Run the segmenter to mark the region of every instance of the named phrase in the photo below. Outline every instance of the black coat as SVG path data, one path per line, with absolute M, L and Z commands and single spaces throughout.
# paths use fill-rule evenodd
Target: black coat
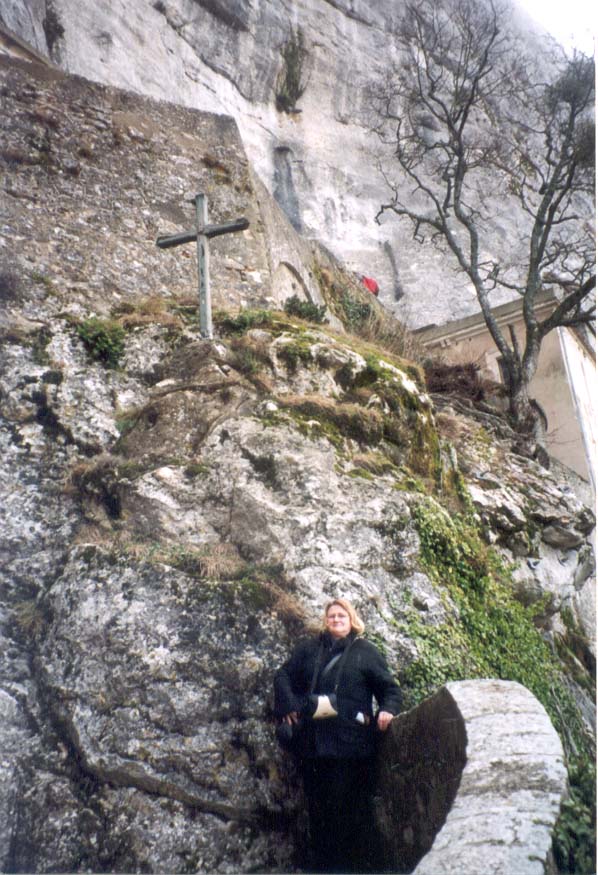
M 304 713 L 308 710 L 307 701 L 317 660 L 321 657 L 314 694 L 333 694 L 338 679 L 337 700 L 338 717 L 313 720 L 309 720 L 307 756 L 341 758 L 361 758 L 373 755 L 375 744 L 375 726 L 372 697 L 375 697 L 379 709 L 394 714 L 400 713 L 401 694 L 397 683 L 390 672 L 383 656 L 371 642 L 361 638 L 355 639 L 354 633 L 342 639 L 334 639 L 325 631 L 319 637 L 301 640 L 274 678 L 275 712 L 281 718 L 293 711 Z M 322 678 L 322 670 L 338 652 L 352 643 L 351 648 L 338 676 L 340 661 Z M 361 724 L 355 718 L 360 712 L 368 725 Z

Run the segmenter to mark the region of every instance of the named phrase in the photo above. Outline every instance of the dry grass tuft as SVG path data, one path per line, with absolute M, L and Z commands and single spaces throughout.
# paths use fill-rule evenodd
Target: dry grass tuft
M 358 404 L 340 402 L 332 398 L 328 398 L 316 395 L 284 395 L 279 398 L 280 405 L 322 422 L 329 422 L 344 436 L 365 444 L 375 444 L 382 440 L 384 425 L 381 413 L 375 409 L 367 409 Z
M 236 547 L 232 544 L 226 543 L 216 543 L 202 547 L 197 557 L 198 568 L 201 576 L 214 580 L 236 579 L 243 575 L 247 567 L 247 563 L 241 558 Z
M 489 382 L 483 379 L 479 365 L 473 362 L 458 364 L 451 364 L 437 360 L 427 361 L 425 367 L 425 374 L 428 391 L 440 394 L 453 394 L 475 401 L 484 401 Z
M 138 302 L 124 302 L 114 309 L 112 315 L 123 328 L 130 329 L 152 324 L 158 324 L 170 328 L 184 328 L 184 322 L 180 316 L 169 311 L 167 302 L 164 298 L 157 296 L 151 296 Z
M 30 639 L 36 639 L 44 629 L 45 622 L 38 603 L 35 599 L 21 601 L 14 606 L 14 614 L 16 623 L 20 630 Z
M 370 452 L 368 453 L 362 453 L 354 455 L 351 460 L 354 466 L 375 475 L 381 475 L 396 471 L 397 466 L 384 454 L 376 452 Z

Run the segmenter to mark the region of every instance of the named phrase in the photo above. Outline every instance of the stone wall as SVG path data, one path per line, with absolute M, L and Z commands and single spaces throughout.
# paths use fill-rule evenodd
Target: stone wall
M 497 680 L 453 682 L 447 688 L 464 720 L 467 737 L 467 759 L 457 796 L 444 826 L 436 838 L 431 850 L 415 869 L 414 875 L 450 875 L 456 872 L 471 875 L 487 872 L 493 875 L 541 875 L 552 870 L 551 831 L 567 789 L 567 778 L 562 745 L 544 709 L 522 685 Z
M 321 302 L 321 294 L 312 269 L 318 250 L 298 236 L 258 179 L 253 179 L 236 125 L 231 118 L 191 110 L 97 85 L 49 68 L 3 58 L 0 63 L 5 111 L 2 118 L 3 142 L 0 153 L 4 176 L 4 226 L 0 263 L 28 289 L 57 287 L 68 296 L 68 310 L 79 315 L 88 309 L 105 316 L 113 308 L 139 298 L 159 297 L 193 304 L 198 292 L 195 244 L 165 250 L 155 247 L 156 236 L 194 228 L 195 212 L 191 199 L 198 191 L 208 194 L 209 220 L 212 224 L 246 215 L 251 223 L 248 231 L 216 238 L 210 245 L 213 307 L 276 306 L 293 294 Z
M 467 738 L 465 723 L 453 697 L 443 688 L 432 697 L 410 711 L 395 718 L 380 747 L 376 801 L 377 822 L 383 838 L 385 871 L 410 872 L 432 846 L 436 835 L 443 825 L 455 799 L 466 760 Z
M 551 832 L 568 787 L 562 745 L 544 709 L 524 687 L 516 683 L 491 680 L 453 682 L 413 710 L 394 719 L 380 749 L 377 808 L 378 822 L 384 841 L 386 871 L 412 872 L 416 875 L 479 875 L 483 872 L 498 875 L 541 875 L 552 870 Z

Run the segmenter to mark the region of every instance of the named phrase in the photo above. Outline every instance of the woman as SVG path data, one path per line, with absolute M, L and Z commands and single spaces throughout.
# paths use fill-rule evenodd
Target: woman
M 288 728 L 302 720 L 305 728 L 305 744 L 299 759 L 308 806 L 312 859 L 309 871 L 322 872 L 366 871 L 375 868 L 378 850 L 371 809 L 371 784 L 377 730 L 384 732 L 401 707 L 401 693 L 382 655 L 372 643 L 360 637 L 365 628 L 351 603 L 341 597 L 326 604 L 323 630 L 318 637 L 301 641 L 275 676 L 275 712 Z M 379 711 L 374 718 L 372 696 L 376 699 Z

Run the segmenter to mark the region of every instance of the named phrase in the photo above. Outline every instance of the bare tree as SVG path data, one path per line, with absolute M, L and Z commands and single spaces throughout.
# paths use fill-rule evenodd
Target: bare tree
M 529 396 L 529 384 L 536 370 L 542 340 L 553 328 L 588 323 L 594 319 L 595 245 L 593 219 L 594 161 L 594 61 L 582 55 L 525 59 L 525 49 L 511 30 L 507 11 L 488 0 L 419 0 L 407 4 L 397 37 L 403 60 L 387 76 L 374 96 L 375 115 L 372 129 L 391 150 L 401 172 L 397 174 L 395 160 L 381 166 L 393 196 L 380 209 L 376 220 L 389 210 L 412 223 L 416 241 L 430 240 L 449 251 L 474 286 L 483 316 L 504 363 L 513 424 L 524 433 L 538 435 L 537 409 Z M 506 337 L 493 314 L 492 293 L 500 289 L 520 298 L 526 337 L 521 345 L 512 329 Z M 508 203 L 517 224 L 517 246 L 499 253 L 492 237 L 497 208 Z M 556 286 L 555 307 L 549 316 L 539 321 L 535 306 L 539 293 L 549 285 Z

